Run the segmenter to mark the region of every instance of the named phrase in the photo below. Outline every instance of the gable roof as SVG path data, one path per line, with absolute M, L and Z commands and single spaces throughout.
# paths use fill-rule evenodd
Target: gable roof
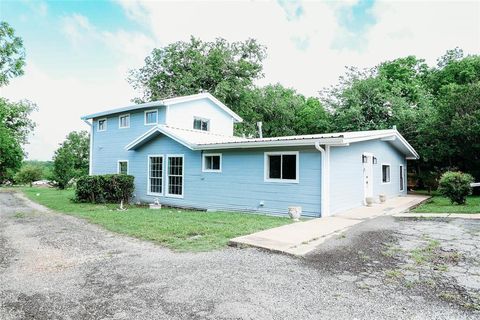
M 132 105 L 108 110 L 83 116 L 80 118 L 83 120 L 91 119 L 108 115 L 112 114 L 121 113 L 134 110 L 154 107 L 163 106 L 174 106 L 174 105 L 186 102 L 204 99 L 208 99 L 233 118 L 237 122 L 242 122 L 243 120 L 239 115 L 234 112 L 219 100 L 209 93 L 201 93 L 197 94 L 177 97 L 161 100 L 145 103 Z
M 233 136 L 226 136 L 203 131 L 171 127 L 166 125 L 157 125 L 128 144 L 125 149 L 130 150 L 134 150 L 160 134 L 164 134 L 192 150 L 235 149 L 265 147 L 296 146 L 309 145 L 313 145 L 317 142 L 326 145 L 341 145 L 345 146 L 357 142 L 379 139 L 389 142 L 396 148 L 407 156 L 407 159 L 418 159 L 419 155 L 414 149 L 403 137 L 396 129 L 347 132 L 306 135 L 289 136 L 266 138 L 245 138 Z

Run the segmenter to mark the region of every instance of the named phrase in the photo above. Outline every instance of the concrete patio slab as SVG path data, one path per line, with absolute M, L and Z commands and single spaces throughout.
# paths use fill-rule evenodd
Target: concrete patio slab
M 230 245 L 246 245 L 299 256 L 305 255 L 313 250 L 319 245 L 328 239 L 343 232 L 353 226 L 366 220 L 385 215 L 392 215 L 400 213 L 418 205 L 430 197 L 417 195 L 408 195 L 408 196 L 389 199 L 384 203 L 375 205 L 371 207 L 361 207 L 345 211 L 332 216 L 304 221 L 262 231 L 248 235 L 235 238 L 230 240 Z

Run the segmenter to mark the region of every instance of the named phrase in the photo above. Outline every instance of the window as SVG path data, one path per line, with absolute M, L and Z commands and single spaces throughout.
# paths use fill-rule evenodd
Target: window
M 98 122 L 98 127 L 97 131 L 106 131 L 107 129 L 107 119 L 105 118 L 103 119 L 99 119 Z
M 221 154 L 204 154 L 203 157 L 203 166 L 202 171 L 205 172 L 221 172 L 221 164 L 222 158 Z
M 297 183 L 299 179 L 298 180 L 298 175 L 299 165 L 298 167 L 299 153 L 297 152 L 271 152 L 269 153 L 265 153 L 265 181 L 274 182 L 284 182 Z
M 404 191 L 404 169 L 403 165 L 400 165 L 399 170 L 399 175 L 400 187 L 400 191 Z
M 128 174 L 128 161 L 126 160 L 119 160 L 118 163 L 117 173 L 120 174 Z
M 128 114 L 124 114 L 126 115 L 120 115 L 119 118 L 119 128 L 129 128 L 130 126 L 130 115 Z
M 163 156 L 159 156 L 151 155 L 149 157 L 149 161 L 148 168 L 149 166 L 148 175 L 148 194 L 153 195 L 161 195 L 163 191 Z
M 386 164 L 382 164 L 382 182 L 385 183 L 389 183 L 390 181 L 390 165 Z
M 207 119 L 198 118 L 194 118 L 193 127 L 194 129 L 199 130 L 205 131 L 209 131 L 209 122 L 211 122 Z
M 167 184 L 167 195 L 173 197 L 183 197 L 183 155 L 168 155 Z
M 145 122 L 144 120 L 145 125 L 150 125 L 157 124 L 158 120 L 158 110 L 148 110 L 146 111 L 145 112 Z

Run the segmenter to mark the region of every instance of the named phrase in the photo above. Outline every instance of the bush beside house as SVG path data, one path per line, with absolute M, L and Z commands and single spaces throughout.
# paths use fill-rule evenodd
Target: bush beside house
M 103 175 L 84 176 L 78 179 L 75 194 L 75 200 L 79 202 L 100 203 L 118 203 L 122 201 L 128 203 L 132 197 L 134 189 L 134 177 L 130 175 L 118 174 L 109 174 Z
M 443 195 L 449 198 L 452 203 L 462 204 L 461 205 L 465 204 L 468 195 L 472 194 L 472 189 L 471 184 L 474 180 L 472 175 L 465 173 L 448 171 L 443 174 L 440 179 L 438 191 Z

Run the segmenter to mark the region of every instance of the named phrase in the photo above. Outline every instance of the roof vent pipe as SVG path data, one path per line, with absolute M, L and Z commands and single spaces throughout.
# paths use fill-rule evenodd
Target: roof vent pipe
M 259 138 L 263 138 L 262 126 L 262 122 L 260 121 L 261 122 L 257 122 L 258 130 Z
M 392 129 L 395 130 L 397 130 L 397 126 L 395 125 L 393 125 Z

